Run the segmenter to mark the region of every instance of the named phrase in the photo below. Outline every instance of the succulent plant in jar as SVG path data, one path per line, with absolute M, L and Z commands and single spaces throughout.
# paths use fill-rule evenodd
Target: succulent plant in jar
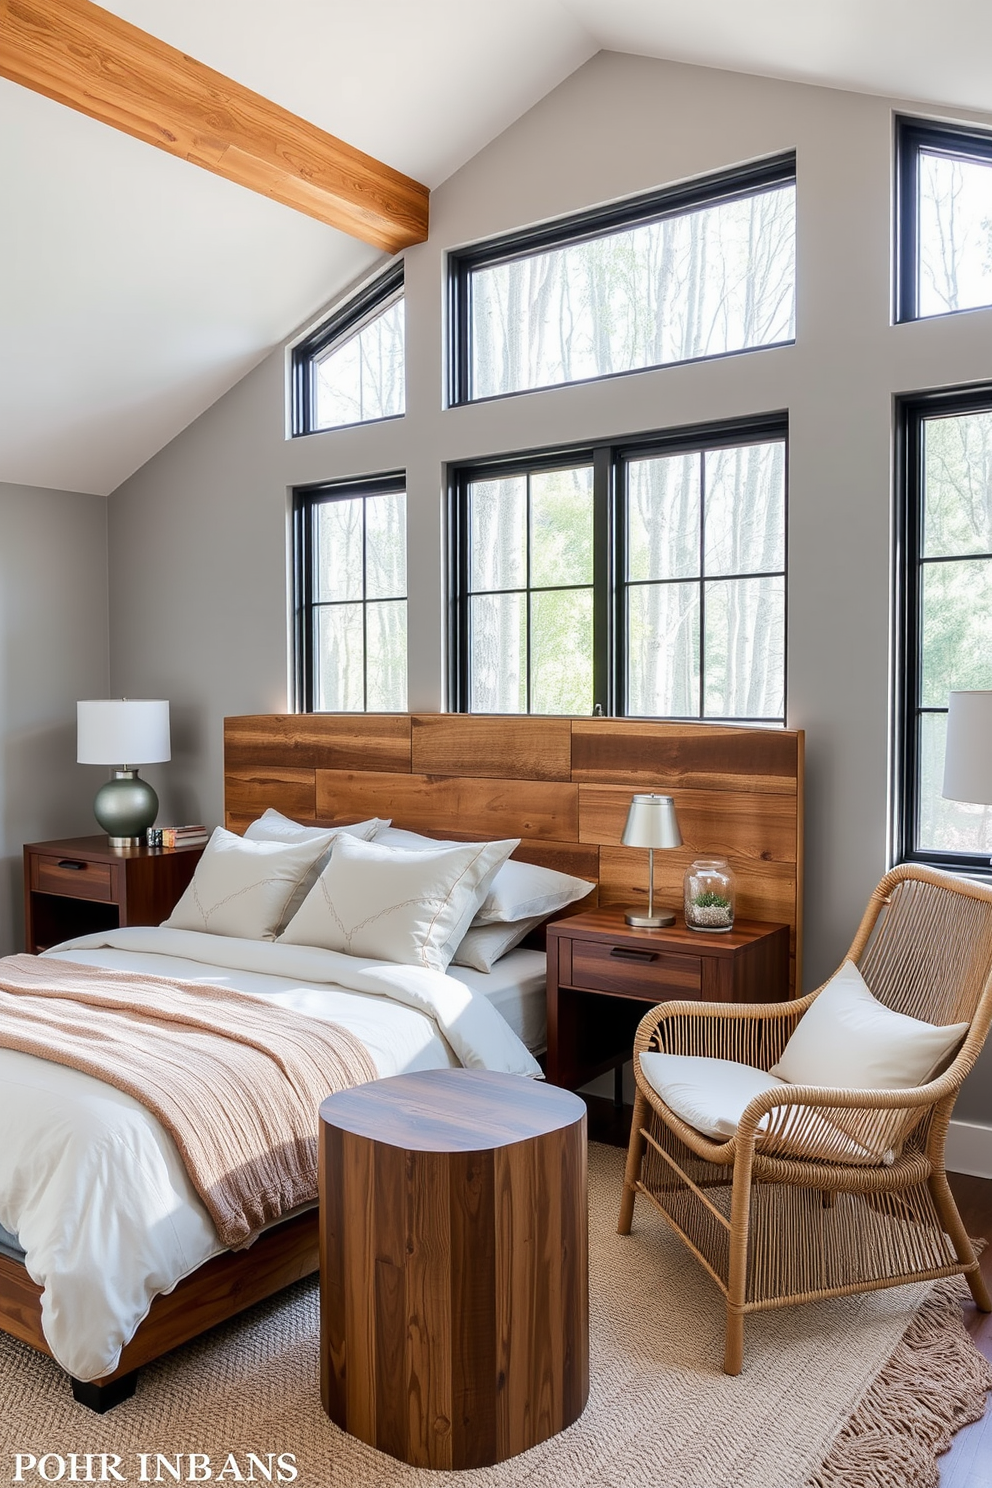
M 693 862 L 685 874 L 684 887 L 684 910 L 686 925 L 693 930 L 712 932 L 727 932 L 733 927 L 735 908 L 735 888 L 733 874 L 725 858 L 700 858 Z

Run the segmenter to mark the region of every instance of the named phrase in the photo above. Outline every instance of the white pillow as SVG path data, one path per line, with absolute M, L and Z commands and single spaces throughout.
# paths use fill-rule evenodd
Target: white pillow
M 419 851 L 385 847 L 341 834 L 336 840 L 329 862 L 280 940 L 288 943 L 312 945 L 357 955 L 445 970 L 496 873 L 520 839 Z
M 545 917 L 589 894 L 596 887 L 593 883 L 552 870 L 516 860 L 509 860 L 501 867 L 492 883 L 489 893 L 474 919 L 472 928 L 487 924 L 512 922 L 531 917 Z M 431 850 L 443 845 L 453 845 L 400 829 L 387 827 L 377 832 L 376 843 L 412 850 Z
M 509 922 L 532 916 L 547 916 L 588 895 L 595 887 L 594 883 L 529 863 L 513 860 L 505 863 L 493 881 L 491 889 L 476 915 L 474 925 Z
M 320 858 L 333 841 L 334 833 L 324 832 L 295 845 L 247 840 L 218 826 L 213 833 L 195 869 L 192 880 L 164 925 L 170 927 L 252 939 L 274 939 L 287 905 L 316 860 Z
M 246 840 L 275 842 L 290 845 L 319 839 L 326 844 L 294 891 L 284 911 L 276 933 L 283 931 L 299 908 L 328 861 L 333 840 L 342 832 L 366 840 L 372 839 L 380 826 L 388 826 L 388 822 L 376 818 L 335 828 L 322 828 L 302 825 L 272 808 L 268 808 L 260 818 L 250 824 L 243 835 Z
M 537 915 L 513 922 L 488 925 L 471 926 L 460 943 L 452 959 L 452 964 L 472 968 L 481 972 L 490 972 L 496 961 L 520 944 L 529 932 L 543 922 L 545 916 Z
M 855 964 L 847 959 L 801 1018 L 772 1073 L 793 1084 L 858 1089 L 908 1089 L 926 1083 L 968 1031 L 969 1023 L 937 1026 L 888 1009 L 873 997 Z
M 376 841 L 381 845 L 406 848 L 413 851 L 435 850 L 441 847 L 462 845 L 451 840 L 434 838 L 404 829 L 393 828 L 387 821 L 376 834 Z
M 378 829 L 388 827 L 388 821 L 374 817 L 365 821 L 333 827 L 308 826 L 285 816 L 273 808 L 267 808 L 263 815 L 250 824 L 244 834 L 245 839 L 282 842 L 288 845 L 312 839 L 329 831 L 334 833 L 345 832 L 365 840 L 372 840 Z

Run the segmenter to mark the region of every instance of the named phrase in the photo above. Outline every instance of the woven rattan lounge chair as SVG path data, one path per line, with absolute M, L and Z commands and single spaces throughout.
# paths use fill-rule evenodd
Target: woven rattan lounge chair
M 992 1303 L 947 1183 L 943 1149 L 953 1106 L 963 1080 L 974 1065 L 992 1021 L 992 889 L 920 867 L 904 865 L 888 873 L 874 891 L 849 953 L 876 999 L 895 1011 L 939 1025 L 967 1022 L 971 1028 L 948 1068 L 924 1085 L 907 1090 L 848 1090 L 793 1086 L 760 1095 L 747 1105 L 734 1136 L 726 1142 L 703 1136 L 670 1110 L 646 1080 L 639 1057 L 648 1050 L 723 1058 L 769 1070 L 779 1059 L 795 1026 L 822 989 L 792 1003 L 737 1005 L 670 1002 L 652 1009 L 638 1027 L 634 1055 L 636 1098 L 618 1230 L 629 1235 L 636 1194 L 645 1193 L 721 1287 L 728 1307 L 724 1371 L 735 1375 L 742 1369 L 745 1314 L 774 1307 L 957 1274 L 965 1275 L 978 1308 L 992 1312 Z M 875 1154 L 886 1150 L 888 1160 L 850 1165 L 836 1160 L 839 1130 Z

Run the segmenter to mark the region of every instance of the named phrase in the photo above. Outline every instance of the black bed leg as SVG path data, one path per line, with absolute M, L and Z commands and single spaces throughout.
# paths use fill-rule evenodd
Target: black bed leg
M 73 1399 L 98 1414 L 104 1414 L 135 1393 L 138 1371 L 134 1370 L 116 1378 L 106 1385 L 95 1382 L 86 1382 L 70 1377 Z

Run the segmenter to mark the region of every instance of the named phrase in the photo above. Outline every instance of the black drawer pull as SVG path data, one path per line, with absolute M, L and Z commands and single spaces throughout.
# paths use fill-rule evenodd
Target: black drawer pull
M 642 962 L 652 962 L 656 960 L 658 953 L 647 950 L 619 947 L 612 947 L 610 953 L 611 957 Z
M 68 869 L 76 871 L 85 871 L 87 867 L 86 862 L 81 862 L 69 860 L 59 860 L 56 866 L 60 869 Z

